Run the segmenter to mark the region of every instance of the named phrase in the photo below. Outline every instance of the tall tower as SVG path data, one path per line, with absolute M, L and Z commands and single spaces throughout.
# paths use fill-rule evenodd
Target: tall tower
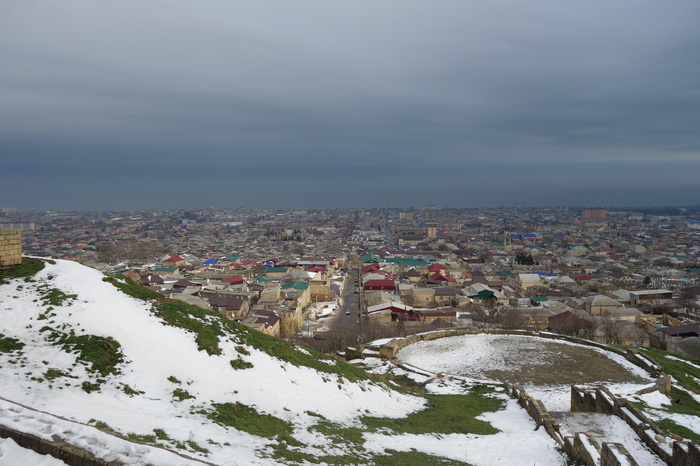
M 6 267 L 14 265 L 18 265 L 22 263 L 22 243 L 21 230 L 17 229 L 0 229 L 0 268 Z
M 600 208 L 583 208 L 582 211 L 581 218 L 583 222 L 592 223 L 601 222 L 605 222 L 607 217 L 607 210 Z
M 434 225 L 428 225 L 427 232 L 427 234 L 428 238 L 433 239 L 435 239 L 437 236 L 437 229 L 436 225 L 432 224 Z

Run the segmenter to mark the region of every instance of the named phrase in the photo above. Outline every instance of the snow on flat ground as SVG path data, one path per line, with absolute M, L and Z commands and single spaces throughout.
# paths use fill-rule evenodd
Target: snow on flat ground
M 540 370 L 546 373 L 555 360 L 568 357 L 557 354 L 544 346 L 555 344 L 578 346 L 572 343 L 528 336 L 479 334 L 449 337 L 433 340 L 417 342 L 400 350 L 397 355 L 397 360 L 428 371 L 463 376 L 471 379 L 493 382 L 491 371 L 508 371 L 517 379 L 519 370 Z M 570 407 L 570 385 L 553 383 L 534 384 L 530 383 L 519 383 L 534 397 L 543 402 L 549 411 L 568 411 Z M 644 382 L 640 384 L 606 383 L 619 389 L 627 387 L 636 390 L 653 383 L 653 379 L 642 369 L 617 354 L 593 347 L 584 348 L 601 353 Z M 550 378 L 554 382 L 557 377 L 556 373 Z

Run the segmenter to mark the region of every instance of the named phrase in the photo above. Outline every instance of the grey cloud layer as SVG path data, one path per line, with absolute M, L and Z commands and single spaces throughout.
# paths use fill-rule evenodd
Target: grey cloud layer
M 695 23 L 700 13 L 698 2 L 598 1 L 573 4 L 559 1 L 447 1 L 436 4 L 408 1 L 338 3 L 321 1 L 282 2 L 88 1 L 26 1 L 0 6 L 0 163 L 0 200 L 9 206 L 70 208 L 81 192 L 66 184 L 70 176 L 100 177 L 93 188 L 117 189 L 138 178 L 135 198 L 193 178 L 226 178 L 228 188 L 163 198 L 159 207 L 177 207 L 176 202 L 226 206 L 220 199 L 266 182 L 270 189 L 248 196 L 248 207 L 275 207 L 280 200 L 303 207 L 325 207 L 333 205 L 381 205 L 385 203 L 472 205 L 478 190 L 508 180 L 483 203 L 520 204 L 523 190 L 533 193 L 533 202 L 548 202 L 552 188 L 565 189 L 556 199 L 562 203 L 694 202 L 700 189 L 689 173 L 700 173 L 700 33 Z M 14 199 L 10 190 L 20 178 L 41 178 L 48 192 L 76 191 L 73 196 L 29 199 Z M 96 192 L 88 196 L 96 204 L 75 207 L 112 208 L 113 197 Z M 312 186 L 331 186 L 322 206 Z M 415 185 L 441 185 L 438 193 Z

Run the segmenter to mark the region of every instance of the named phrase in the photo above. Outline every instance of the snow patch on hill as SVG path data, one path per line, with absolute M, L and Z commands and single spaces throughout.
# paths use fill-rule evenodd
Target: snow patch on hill
M 254 450 L 267 450 L 270 440 L 214 423 L 205 414 L 215 403 L 240 403 L 293 424 L 298 432 L 316 423 L 319 415 L 333 422 L 356 423 L 359 416 L 400 417 L 423 408 L 425 402 L 422 398 L 404 395 L 368 381 L 352 382 L 341 377 L 288 363 L 250 346 L 241 345 L 234 336 L 220 341 L 221 355 L 210 355 L 198 349 L 191 331 L 165 324 L 151 312 L 152 305 L 124 294 L 104 279 L 102 273 L 73 262 L 59 261 L 48 265 L 30 280 L 17 279 L 0 287 L 0 334 L 24 344 L 21 350 L 0 354 L 0 380 L 4 398 L 32 408 L 85 424 L 98 421 L 123 434 L 148 435 L 159 429 L 167 434 L 166 446 L 184 445 L 188 454 L 216 462 L 238 461 L 251 464 L 260 461 Z M 77 354 L 47 340 L 52 331 L 68 334 L 72 329 L 77 336 L 88 335 L 111 339 L 118 343 L 123 362 L 117 364 L 113 374 L 95 374 L 88 364 L 81 363 Z M 52 305 L 41 299 L 52 290 L 60 290 L 60 303 Z M 239 358 L 250 364 L 251 368 L 234 370 L 230 362 Z M 85 392 L 83 382 L 99 383 L 99 391 Z M 210 450 L 207 455 L 197 448 Z

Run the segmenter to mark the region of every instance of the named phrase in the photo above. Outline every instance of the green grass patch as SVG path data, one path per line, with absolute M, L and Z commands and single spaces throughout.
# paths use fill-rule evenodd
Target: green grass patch
M 683 426 L 676 423 L 672 420 L 668 419 L 663 419 L 655 423 L 659 427 L 666 432 L 673 433 L 693 442 L 700 443 L 700 434 L 695 431 Z
M 47 326 L 40 328 L 40 332 L 48 332 L 46 339 L 69 353 L 78 353 L 76 360 L 86 366 L 87 371 L 105 377 L 109 375 L 116 375 L 120 373 L 118 366 L 123 362 L 123 356 L 121 352 L 121 345 L 111 337 L 102 337 L 91 335 L 78 335 L 71 329 L 69 333 L 64 333 Z M 83 390 L 88 392 L 98 390 L 101 382 L 99 379 L 96 384 L 88 382 L 83 382 Z
M 230 361 L 230 364 L 233 369 L 239 370 L 253 368 L 253 364 L 244 360 L 239 357 L 239 358 Z
M 221 351 L 219 347 L 219 337 L 224 336 L 221 325 L 221 317 L 217 314 L 189 304 L 173 300 L 163 300 L 156 305 L 154 310 L 157 316 L 164 320 L 169 324 L 178 327 L 187 329 L 195 333 L 195 341 L 200 351 L 205 350 L 210 355 L 220 355 Z
M 355 450 L 365 451 L 362 446 L 364 442 L 363 435 L 364 429 L 357 427 L 347 427 L 324 419 L 322 419 L 310 428 L 310 430 L 314 431 L 332 440 L 334 443 L 343 444 L 352 443 Z
M 425 434 L 429 433 L 444 434 L 458 433 L 465 434 L 491 435 L 500 432 L 485 421 L 475 418 L 485 412 L 495 412 L 502 408 L 503 400 L 484 395 L 494 390 L 485 386 L 467 395 L 431 395 L 425 396 L 428 402 L 426 409 L 409 414 L 407 417 L 398 419 L 371 417 L 364 417 L 360 419 L 370 430 L 375 431 L 386 428 L 398 433 Z
M 376 376 L 379 381 L 399 392 L 416 396 L 425 397 L 427 393 L 425 386 L 404 374 L 400 375 L 388 374 L 380 374 Z
M 700 371 L 697 367 L 697 361 L 685 358 L 681 356 L 669 353 L 662 350 L 645 348 L 643 352 L 663 368 L 665 372 L 673 377 L 675 381 L 669 393 L 669 405 L 662 408 L 670 413 L 696 416 L 700 423 L 700 404 L 690 393 L 700 394 Z M 678 435 L 689 440 L 700 442 L 700 436 L 694 432 L 669 420 L 663 420 L 656 423 L 659 427 L 669 433 Z M 642 410 L 647 408 L 642 405 Z M 658 410 L 654 411 L 658 416 Z
M 432 456 L 413 449 L 407 452 L 402 452 L 391 450 L 386 450 L 387 455 L 381 455 L 373 457 L 373 464 L 376 466 L 441 466 L 464 465 L 468 465 L 468 463 L 453 460 L 441 457 Z
M 25 345 L 20 341 L 14 338 L 6 337 L 2 334 L 0 334 L 0 353 L 8 353 L 21 350 Z
M 96 383 L 92 383 L 88 381 L 84 381 L 81 385 L 82 390 L 83 390 L 88 393 L 101 390 L 100 389 L 100 384 Z
M 286 443 L 282 442 L 277 444 L 272 445 L 273 452 L 272 457 L 277 460 L 282 460 L 286 463 L 309 464 L 307 463 L 320 464 L 320 459 L 315 457 L 314 455 L 290 449 Z M 344 464 L 354 464 L 352 463 L 341 463 Z
M 57 369 L 49 368 L 43 375 L 45 379 L 49 380 L 50 381 L 55 379 L 59 377 L 65 376 L 65 374 L 61 371 Z
M 130 433 L 126 435 L 130 439 L 138 442 L 150 444 L 154 444 L 156 441 L 156 436 L 153 434 L 148 434 L 142 435 L 140 434 Z
M 673 386 L 668 395 L 670 399 L 670 406 L 664 408 L 669 412 L 679 414 L 698 416 L 700 415 L 700 405 L 692 395 L 687 391 Z M 700 418 L 698 420 L 700 423 Z
M 667 374 L 672 376 L 678 385 L 686 390 L 696 394 L 700 394 L 700 370 L 697 366 L 697 361 L 688 359 L 659 350 L 653 349 L 645 349 L 644 353 L 660 365 Z M 682 414 L 692 414 L 696 415 L 700 413 L 700 404 L 691 396 L 686 392 L 674 386 L 669 395 L 672 400 L 681 400 L 681 403 L 674 403 L 670 411 Z
M 119 374 L 118 364 L 123 363 L 123 357 L 120 350 L 121 346 L 117 341 L 110 337 L 102 337 L 91 335 L 87 335 L 61 334 L 58 332 L 53 332 L 51 336 L 59 334 L 55 341 L 62 346 L 65 351 L 70 352 L 78 352 L 78 360 L 85 364 L 89 371 L 100 374 L 103 377 L 111 374 L 115 375 Z
M 665 372 L 670 375 L 683 387 L 697 394 L 700 394 L 700 369 L 696 367 L 699 361 L 690 359 L 677 355 L 673 355 L 660 350 L 648 350 L 644 352 L 656 362 L 661 365 Z M 669 356 L 673 358 L 669 360 Z
M 164 429 L 158 428 L 154 428 L 153 431 L 158 440 L 168 441 L 171 440 Z
M 125 277 L 108 276 L 108 277 L 103 278 L 103 281 L 110 283 L 119 289 L 124 293 L 137 299 L 146 300 L 154 299 L 158 300 L 164 297 L 159 293 L 141 285 Z
M 186 443 L 192 450 L 201 453 L 205 454 L 209 454 L 209 450 L 200 446 L 195 442 L 191 440 L 187 440 Z
M 253 408 L 240 403 L 213 404 L 213 411 L 205 413 L 209 419 L 221 425 L 233 427 L 238 430 L 262 437 L 269 438 L 290 439 L 296 445 L 300 444 L 291 437 L 294 429 L 290 423 L 268 414 L 260 414 Z
M 343 455 L 329 455 L 319 456 L 316 460 L 317 463 L 320 463 L 334 465 L 361 464 L 368 464 L 367 459 L 354 454 L 345 454 Z
M 195 397 L 188 392 L 188 391 L 178 388 L 173 391 L 173 397 L 177 399 L 179 401 L 183 401 L 186 399 L 191 399 Z
M 124 384 L 122 388 L 122 391 L 127 395 L 131 397 L 135 396 L 136 395 L 141 395 L 145 393 L 145 392 L 133 389 L 129 385 L 125 384 Z
M 67 294 L 56 288 L 49 288 L 40 298 L 42 302 L 45 306 L 60 306 L 66 303 L 70 305 L 70 303 L 79 297 L 75 294 Z
M 90 419 L 87 424 L 94 424 L 94 427 L 102 431 L 112 434 L 119 434 L 119 432 L 112 428 L 107 424 L 101 421 L 96 420 L 94 419 Z
M 0 284 L 6 283 L 8 279 L 27 277 L 31 277 L 43 269 L 45 265 L 44 261 L 37 259 L 23 257 L 21 264 L 10 266 L 0 269 Z

